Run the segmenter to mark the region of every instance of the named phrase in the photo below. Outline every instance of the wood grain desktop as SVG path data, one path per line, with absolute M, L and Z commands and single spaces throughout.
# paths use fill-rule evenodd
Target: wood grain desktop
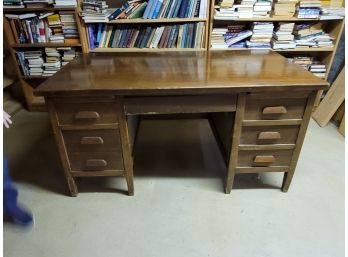
M 134 53 L 95 53 L 81 55 L 35 89 L 35 95 L 44 96 L 49 110 L 52 125 L 71 195 L 76 196 L 78 192 L 75 178 L 81 176 L 124 176 L 127 182 L 129 195 L 134 195 L 133 176 L 133 150 L 136 139 L 139 117 L 174 116 L 189 114 L 203 116 L 208 119 L 226 163 L 225 192 L 230 194 L 235 173 L 284 172 L 282 189 L 285 193 L 290 186 L 310 117 L 317 91 L 327 87 L 327 83 L 296 65 L 289 63 L 286 58 L 274 52 L 262 51 L 217 51 L 205 52 L 182 52 Z

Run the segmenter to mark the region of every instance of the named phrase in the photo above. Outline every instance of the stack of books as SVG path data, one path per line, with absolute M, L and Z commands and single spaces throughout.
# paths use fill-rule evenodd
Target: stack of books
M 253 11 L 253 17 L 261 18 L 265 18 L 270 17 L 270 15 L 272 8 L 272 0 L 256 0 L 258 1 L 254 4 Z
M 228 46 L 225 41 L 224 38 L 225 33 L 226 35 L 227 29 L 225 28 L 213 28 L 211 35 L 211 47 L 214 49 L 224 49 L 228 48 Z
M 321 23 L 310 24 L 306 23 L 307 24 L 296 24 L 294 28 L 294 33 L 295 37 L 296 47 L 333 47 L 333 38 L 331 38 L 328 34 L 323 31 Z
M 23 8 L 25 7 L 22 0 L 3 0 L 3 7 L 6 8 Z
M 319 18 L 320 14 L 321 2 L 318 0 L 301 0 L 299 3 L 297 17 L 299 18 L 303 18 L 314 19 Z
M 63 51 L 63 54 L 61 60 L 61 65 L 64 66 L 66 65 L 76 57 L 76 53 L 75 49 L 74 49 L 70 47 L 60 47 L 62 48 L 57 48 L 57 50 L 59 50 Z
M 276 30 L 273 34 L 272 42 L 271 42 L 273 50 L 274 49 L 292 49 L 296 48 L 296 44 L 294 40 L 294 35 L 292 34 L 294 27 L 295 23 L 287 23 L 281 22 Z
M 85 0 L 81 3 L 81 7 L 82 11 L 81 10 L 80 15 L 85 22 L 90 22 L 88 23 L 97 22 L 105 22 L 109 21 L 109 16 L 111 16 L 114 11 L 115 10 L 109 9 L 108 10 L 108 6 L 105 1 L 97 0 Z
M 214 14 L 214 19 L 219 20 L 226 20 L 235 19 L 239 17 L 239 15 L 238 11 L 235 10 L 237 9 L 230 7 L 224 7 L 221 5 L 220 7 L 216 8 L 215 7 Z
M 326 65 L 317 60 L 314 59 L 314 57 L 306 56 L 296 56 L 292 58 L 288 58 L 289 61 L 291 62 L 299 65 L 305 69 L 311 72 L 316 76 L 321 78 L 325 78 L 326 74 Z
M 77 1 L 75 0 L 54 0 L 55 2 L 54 7 L 77 7 Z
M 237 14 L 238 14 L 238 18 L 253 18 L 254 4 L 257 1 L 255 0 L 236 0 L 232 7 Z
M 172 24 L 157 26 L 159 25 L 140 25 L 136 26 L 132 25 L 119 25 L 117 26 L 100 24 L 96 25 L 92 24 L 88 24 L 88 39 L 90 48 L 107 48 L 105 47 L 114 48 L 203 48 L 205 26 L 205 22 L 195 22 L 197 23 Z
M 77 27 L 76 19 L 75 14 L 73 11 L 60 11 L 59 13 L 62 26 L 62 31 L 64 38 L 64 43 L 72 43 L 76 44 L 80 43 L 79 37 L 79 33 Z
M 64 43 L 64 37 L 62 28 L 62 24 L 60 19 L 60 15 L 56 13 L 55 13 L 48 16 L 47 15 L 47 19 L 48 25 L 51 31 L 49 38 L 49 41 L 52 43 Z
M 274 26 L 272 22 L 254 22 L 252 26 L 253 30 L 252 31 L 252 36 L 248 42 L 247 40 L 247 44 L 248 48 L 259 49 L 270 49 L 271 47 L 271 38 L 272 40 Z
M 44 63 L 43 64 L 44 67 L 43 76 L 51 76 L 55 74 L 61 67 L 61 61 L 60 59 L 61 55 L 57 49 L 55 48 L 45 48 L 46 59 Z
M 43 62 L 42 55 L 42 51 L 38 50 L 39 51 L 22 51 L 16 52 L 16 56 L 21 72 L 23 76 L 41 76 L 43 71 L 42 68 Z
M 320 16 L 320 20 L 325 20 L 340 19 L 344 19 L 345 15 L 345 8 L 343 7 L 321 7 Z
M 27 8 L 40 8 L 47 7 L 49 5 L 53 4 L 53 0 L 23 0 L 23 2 Z
M 245 29 L 245 25 L 231 25 L 227 27 L 227 31 L 224 36 L 224 39 L 229 49 L 230 48 L 246 48 L 246 39 L 250 37 L 250 36 L 254 33 L 250 30 Z
M 232 8 L 233 4 L 234 4 L 234 0 L 223 0 L 219 3 L 217 4 L 221 7 L 219 8 Z
M 296 8 L 297 0 L 275 0 L 275 2 L 273 6 L 273 12 L 272 16 L 275 17 L 293 17 L 296 11 Z
M 62 47 L 60 48 L 45 48 L 45 63 L 44 60 L 44 54 L 42 50 L 28 51 L 20 51 L 16 52 L 16 56 L 21 72 L 23 76 L 51 76 L 59 70 L 62 66 L 67 64 L 70 61 L 74 59 L 76 55 L 75 50 L 70 47 Z M 62 51 L 63 55 L 60 53 Z

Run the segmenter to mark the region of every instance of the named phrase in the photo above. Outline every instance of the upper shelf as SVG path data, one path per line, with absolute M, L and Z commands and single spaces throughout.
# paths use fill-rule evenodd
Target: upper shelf
M 43 7 L 37 8 L 31 7 L 33 8 L 3 8 L 3 13 L 14 12 L 34 12 L 51 11 L 75 11 L 76 8 L 74 7 Z
M 120 19 L 114 20 L 107 22 L 97 22 L 85 21 L 85 23 L 101 23 L 114 24 L 141 23 L 171 23 L 190 22 L 206 22 L 207 20 L 207 18 L 169 18 L 149 19 L 142 19 L 139 18 L 135 19 Z
M 334 47 L 325 47 L 317 48 L 314 47 L 310 48 L 304 48 L 286 49 L 264 49 L 258 48 L 260 49 L 254 48 L 211 48 L 209 49 L 213 51 L 220 50 L 241 51 L 250 50 L 266 50 L 278 52 L 330 52 L 334 51 Z
M 19 44 L 11 44 L 11 47 L 18 48 L 30 48 L 47 47 L 62 47 L 77 46 L 81 46 L 81 43 L 23 43 Z

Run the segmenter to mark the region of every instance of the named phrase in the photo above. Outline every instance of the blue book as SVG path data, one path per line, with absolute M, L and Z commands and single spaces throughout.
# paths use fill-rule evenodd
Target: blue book
M 154 0 L 148 15 L 147 18 L 148 19 L 152 19 L 152 17 L 155 11 L 156 6 L 159 1 L 160 0 Z
M 95 42 L 96 46 L 98 46 L 101 38 L 104 26 L 104 25 L 103 23 L 99 23 L 98 25 L 98 29 L 97 36 Z
M 150 11 L 155 1 L 156 0 L 149 0 L 146 8 L 142 18 L 145 19 L 147 19 L 149 16 Z
M 95 41 L 94 28 L 94 24 L 88 24 L 88 33 L 89 45 L 91 49 L 94 49 L 95 47 Z
M 177 18 L 178 16 L 179 11 L 182 1 L 183 0 L 177 0 L 176 5 L 174 9 L 174 11 L 172 17 L 173 18 Z
M 187 25 L 189 24 L 184 24 L 183 30 L 182 41 L 181 47 L 184 48 L 186 48 L 187 34 Z
M 156 4 L 156 6 L 154 12 L 152 16 L 152 19 L 154 19 L 158 18 L 159 13 L 163 3 L 163 0 L 158 0 Z
M 174 0 L 171 2 L 171 6 L 170 6 L 167 18 L 171 18 L 173 14 L 175 5 L 177 1 L 178 0 Z
M 127 2 L 125 2 L 121 7 L 116 9 L 108 18 L 109 21 L 113 20 L 119 15 L 127 8 L 128 8 L 130 4 Z
M 179 14 L 179 18 L 186 18 L 185 14 L 186 14 L 187 7 L 189 2 L 189 0 L 182 0 L 182 2 L 180 8 Z
M 175 0 L 166 0 L 169 1 L 167 7 L 163 16 L 163 18 L 168 18 L 168 13 L 169 15 L 170 6 L 173 4 L 171 3 Z

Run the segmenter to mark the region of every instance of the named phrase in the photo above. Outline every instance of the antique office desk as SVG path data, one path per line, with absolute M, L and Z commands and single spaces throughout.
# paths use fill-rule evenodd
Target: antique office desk
M 293 176 L 310 117 L 315 96 L 317 91 L 326 87 L 327 83 L 298 66 L 290 63 L 283 57 L 273 52 L 227 51 L 216 51 L 212 52 L 178 52 L 97 54 L 81 55 L 36 89 L 34 93 L 45 97 L 55 137 L 71 194 L 76 197 L 78 191 L 74 178 L 82 176 L 122 176 L 126 178 L 129 194 L 133 196 L 133 162 L 132 151 L 136 136 L 138 115 L 170 114 L 200 114 L 208 118 L 227 165 L 225 193 L 230 193 L 235 173 L 283 172 L 284 176 L 282 190 L 287 192 Z

